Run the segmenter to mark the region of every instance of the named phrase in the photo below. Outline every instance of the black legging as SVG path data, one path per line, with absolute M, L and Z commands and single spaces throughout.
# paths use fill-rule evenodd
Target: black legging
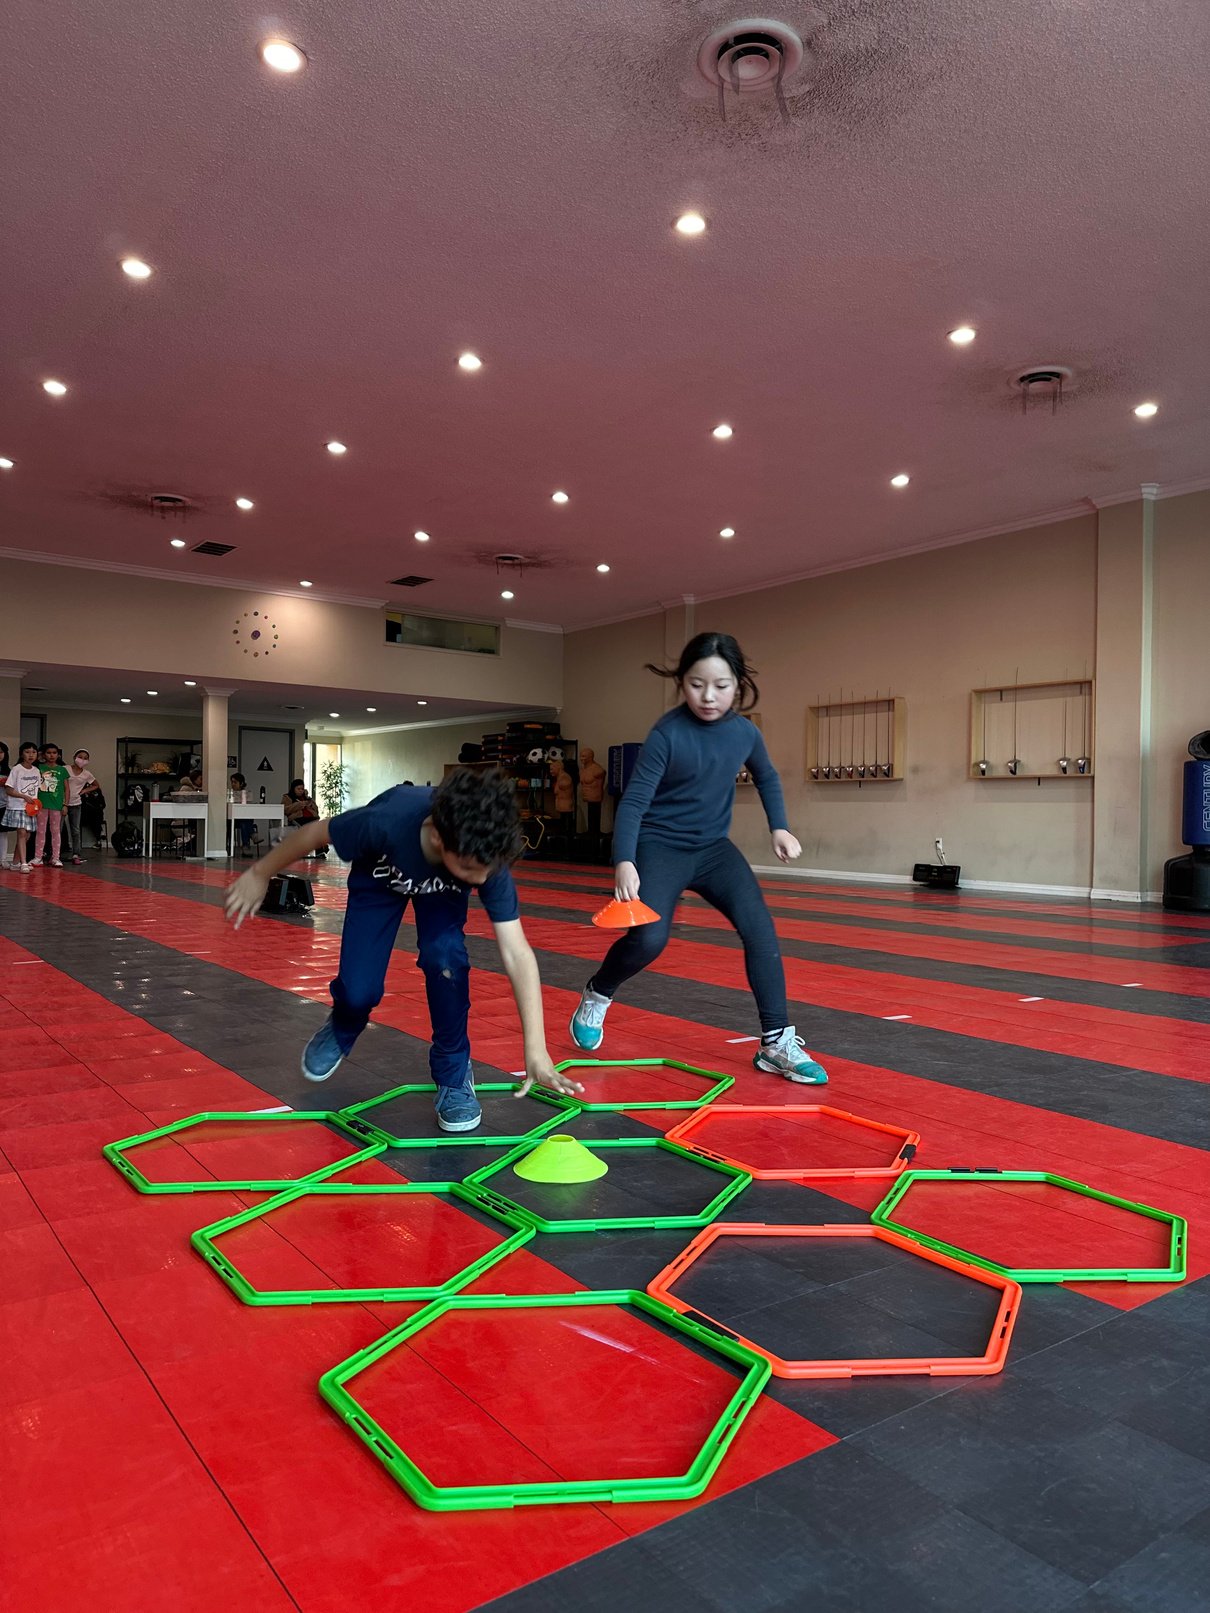
M 789 1020 L 783 963 L 773 923 L 754 873 L 736 846 L 725 838 L 693 851 L 682 851 L 655 840 L 640 837 L 635 860 L 639 872 L 641 900 L 661 915 L 659 921 L 630 929 L 613 944 L 589 986 L 598 993 L 612 999 L 619 986 L 656 960 L 668 941 L 676 904 L 686 889 L 698 895 L 726 917 L 742 938 L 748 982 L 757 1002 L 762 1033 L 783 1028 Z

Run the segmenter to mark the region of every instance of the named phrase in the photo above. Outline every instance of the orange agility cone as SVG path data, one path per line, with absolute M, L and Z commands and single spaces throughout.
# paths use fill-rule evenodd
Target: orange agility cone
M 596 926 L 608 929 L 623 929 L 658 921 L 661 916 L 641 901 L 637 900 L 628 902 L 613 900 L 595 914 L 592 921 Z
M 575 1137 L 567 1134 L 554 1134 L 541 1142 L 513 1167 L 515 1174 L 527 1180 L 550 1183 L 569 1184 L 593 1180 L 607 1173 L 608 1166 Z

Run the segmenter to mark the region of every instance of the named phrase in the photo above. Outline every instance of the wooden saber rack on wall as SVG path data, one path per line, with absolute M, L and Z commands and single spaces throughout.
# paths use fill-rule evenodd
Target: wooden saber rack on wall
M 1094 771 L 1094 686 L 1090 678 L 1053 682 L 1026 683 L 971 690 L 969 777 L 977 781 L 992 780 L 1040 781 L 1061 778 L 1092 778 Z
M 906 706 L 904 698 L 878 695 L 812 705 L 807 710 L 806 781 L 819 783 L 846 784 L 885 783 L 903 779 L 905 764 Z

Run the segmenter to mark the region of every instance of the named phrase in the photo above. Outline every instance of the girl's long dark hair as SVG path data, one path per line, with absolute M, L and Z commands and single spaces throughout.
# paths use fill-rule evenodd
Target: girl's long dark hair
M 697 635 L 685 645 L 675 668 L 662 667 L 647 662 L 644 667 L 658 676 L 675 680 L 680 685 L 691 668 L 702 659 L 718 657 L 726 662 L 736 679 L 738 698 L 734 709 L 741 710 L 751 709 L 759 703 L 759 689 L 754 680 L 755 670 L 746 660 L 734 636 L 716 632 L 705 632 Z

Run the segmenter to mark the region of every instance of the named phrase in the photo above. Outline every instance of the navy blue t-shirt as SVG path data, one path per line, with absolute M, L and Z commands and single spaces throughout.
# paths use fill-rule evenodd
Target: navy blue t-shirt
M 341 858 L 353 864 L 354 869 L 380 880 L 402 897 L 414 900 L 432 894 L 477 891 L 492 923 L 510 922 L 519 918 L 519 901 L 510 868 L 502 867 L 481 886 L 471 887 L 456 879 L 442 864 L 430 864 L 423 855 L 420 842 L 421 826 L 430 815 L 434 790 L 400 784 L 386 791 L 366 805 L 339 814 L 329 821 L 329 840 Z

